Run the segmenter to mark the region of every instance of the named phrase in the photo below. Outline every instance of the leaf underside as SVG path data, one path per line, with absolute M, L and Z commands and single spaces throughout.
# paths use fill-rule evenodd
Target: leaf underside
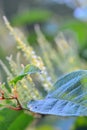
M 54 85 L 53 89 L 51 90 L 45 98 L 46 99 L 41 100 L 31 101 L 28 103 L 28 109 L 36 113 L 45 114 L 53 115 L 66 116 L 87 116 L 87 70 L 80 70 L 68 74 L 62 77 L 58 80 L 56 82 Z

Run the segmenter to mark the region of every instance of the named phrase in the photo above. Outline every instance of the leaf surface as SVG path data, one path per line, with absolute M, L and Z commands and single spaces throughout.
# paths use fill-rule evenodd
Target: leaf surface
M 87 70 L 81 70 L 73 72 L 72 72 L 66 75 L 65 75 L 55 82 L 53 89 L 51 90 L 45 98 L 46 99 L 40 100 L 32 101 L 28 103 L 28 107 L 31 111 L 42 114 L 47 114 L 63 116 L 87 116 Z

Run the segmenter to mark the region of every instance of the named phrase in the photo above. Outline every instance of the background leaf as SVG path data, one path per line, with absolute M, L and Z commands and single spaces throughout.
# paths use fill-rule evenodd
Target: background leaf
M 15 25 L 17 26 L 20 25 L 18 26 L 29 24 L 33 24 L 42 22 L 42 23 L 47 21 L 52 15 L 52 13 L 51 12 L 47 10 L 38 9 L 34 9 L 32 10 L 26 11 L 23 13 L 19 15 L 17 15 L 13 18 L 11 23 L 13 24 L 11 25 Z

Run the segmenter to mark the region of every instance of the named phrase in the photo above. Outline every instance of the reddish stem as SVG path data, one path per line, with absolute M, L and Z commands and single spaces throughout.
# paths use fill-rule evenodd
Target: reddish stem
M 17 102 L 17 107 L 9 106 L 6 107 L 9 108 L 10 108 L 10 109 L 18 111 L 18 110 L 22 110 L 23 109 L 17 97 L 13 96 L 9 97 L 4 97 L 4 93 L 0 93 L 3 95 L 0 97 L 0 100 L 11 100 L 15 99 Z
M 4 99 L 4 91 L 0 90 L 1 96 L 0 98 L 1 100 Z
M 23 110 L 23 109 L 20 105 L 19 107 L 7 106 L 7 108 L 9 108 L 13 110 L 20 111 L 18 110 Z

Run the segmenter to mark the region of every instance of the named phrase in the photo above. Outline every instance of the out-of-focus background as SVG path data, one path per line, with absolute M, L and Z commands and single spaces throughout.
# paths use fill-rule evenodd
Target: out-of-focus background
M 87 0 L 32 0 L 14 0 L 16 1 L 8 0 L 0 0 L 0 58 L 2 62 L 1 62 L 0 63 L 0 81 L 5 82 L 7 76 L 4 71 L 3 66 L 2 68 L 4 62 L 9 69 L 8 61 L 6 60 L 8 56 L 13 55 L 13 58 L 16 59 L 16 55 L 18 51 L 17 49 L 17 45 L 14 38 L 13 37 L 7 28 L 3 19 L 3 16 L 6 16 L 13 28 L 15 28 L 19 29 L 24 35 L 27 40 L 27 45 L 32 47 L 36 54 L 41 57 L 45 65 L 50 76 L 52 80 L 52 83 L 54 83 L 58 77 L 59 77 L 63 74 L 76 70 L 81 69 L 87 69 Z M 43 118 L 39 121 L 33 119 L 33 117 L 26 113 L 20 112 L 15 112 L 11 110 L 5 109 L 1 111 L 0 112 L 0 130 L 45 130 L 87 130 L 87 121 L 86 123 L 87 118 L 64 118 L 52 116 L 47 116 Z M 22 59 L 22 63 L 24 62 L 25 64 L 25 59 Z M 20 35 L 20 31 L 18 33 L 19 37 Z

